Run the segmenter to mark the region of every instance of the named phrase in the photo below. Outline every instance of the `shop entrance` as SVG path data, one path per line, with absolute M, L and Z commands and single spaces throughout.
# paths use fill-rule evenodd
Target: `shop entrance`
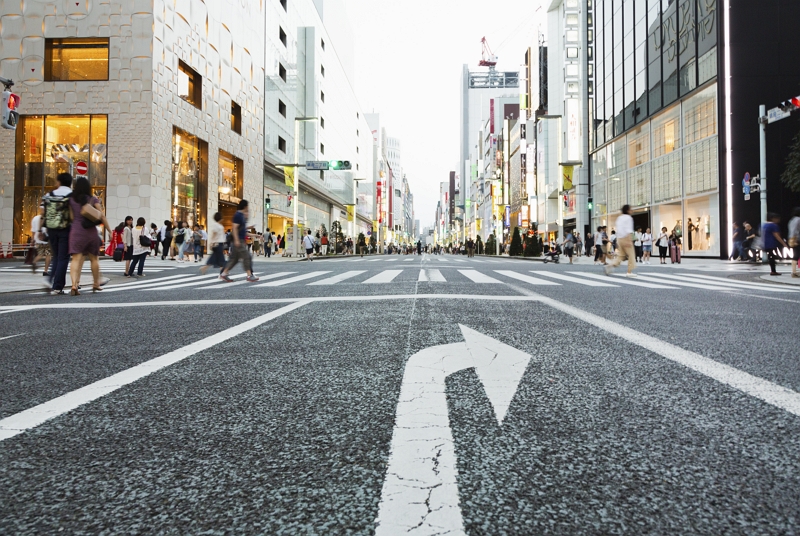
M 632 216 L 634 224 L 634 230 L 641 228 L 643 233 L 648 227 L 652 230 L 650 220 L 651 222 L 650 214 L 649 210 L 639 212 L 632 212 L 631 216 Z

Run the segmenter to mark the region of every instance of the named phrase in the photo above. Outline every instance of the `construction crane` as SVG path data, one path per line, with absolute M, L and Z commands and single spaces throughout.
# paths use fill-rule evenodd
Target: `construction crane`
M 482 48 L 482 58 L 480 62 L 479 61 L 479 66 L 483 66 L 491 68 L 489 69 L 493 71 L 497 63 L 497 57 L 491 50 L 487 40 L 484 36 L 481 40 Z

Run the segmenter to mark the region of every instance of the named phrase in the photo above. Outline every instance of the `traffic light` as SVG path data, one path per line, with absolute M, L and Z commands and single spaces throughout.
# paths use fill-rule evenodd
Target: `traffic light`
M 271 199 L 268 197 L 266 197 L 265 202 L 265 207 L 266 209 L 270 209 L 271 207 Z
M 345 161 L 333 160 L 329 162 L 329 170 L 351 170 L 351 165 L 350 161 Z
M 588 210 L 593 210 L 593 200 L 590 196 L 588 199 Z
M 10 91 L 6 90 L 2 92 L 2 113 L 1 126 L 6 129 L 15 130 L 19 118 L 19 114 L 16 110 L 21 102 L 19 95 L 13 93 Z

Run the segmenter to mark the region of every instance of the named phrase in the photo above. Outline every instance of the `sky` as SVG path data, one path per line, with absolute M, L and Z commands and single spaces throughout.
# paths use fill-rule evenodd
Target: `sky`
M 535 43 L 540 23 L 544 26 L 542 10 L 537 10 L 538 0 L 347 0 L 347 10 L 354 34 L 355 46 L 355 89 L 364 111 L 380 113 L 382 125 L 390 136 L 400 139 L 402 151 L 402 164 L 414 198 L 415 216 L 423 227 L 433 224 L 440 182 L 448 180 L 450 170 L 456 171 L 459 157 L 459 133 L 460 77 L 463 64 L 468 64 L 471 70 L 480 70 L 481 38 L 485 36 L 498 59 L 498 70 L 523 70 L 525 50 Z

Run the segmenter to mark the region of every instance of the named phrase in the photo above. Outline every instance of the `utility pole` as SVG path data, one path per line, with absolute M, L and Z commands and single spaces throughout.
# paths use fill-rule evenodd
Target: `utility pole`
M 294 161 L 294 177 L 293 184 L 294 188 L 293 203 L 293 244 L 294 256 L 299 256 L 299 227 L 298 223 L 299 189 L 299 175 L 298 170 L 301 166 L 299 159 L 300 145 L 299 135 L 300 129 L 300 122 L 315 121 L 317 117 L 295 117 Z
M 579 169 L 577 185 L 575 190 L 576 216 L 576 231 L 585 237 L 585 232 L 589 217 L 587 201 L 590 185 L 589 134 L 591 130 L 589 108 L 588 49 L 588 18 L 589 0 L 583 0 L 581 8 L 580 24 L 581 32 L 581 80 L 582 124 L 582 163 Z
M 760 204 L 760 220 L 759 225 L 766 221 L 767 209 L 767 181 L 766 158 L 766 127 L 768 120 L 766 114 L 766 105 L 759 105 L 759 129 L 760 151 L 760 167 L 759 172 L 760 178 L 759 182 Z M 762 261 L 766 263 L 768 255 L 766 251 L 762 251 Z

